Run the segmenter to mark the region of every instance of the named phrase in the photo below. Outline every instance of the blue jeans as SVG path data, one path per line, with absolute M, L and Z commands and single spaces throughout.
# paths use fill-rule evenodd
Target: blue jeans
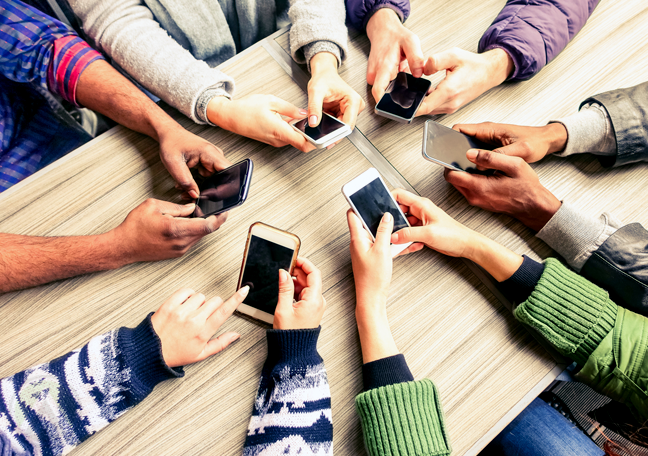
M 514 456 L 601 456 L 605 454 L 590 438 L 553 408 L 541 399 L 537 398 L 517 417 L 483 450 L 480 456 L 495 455 Z

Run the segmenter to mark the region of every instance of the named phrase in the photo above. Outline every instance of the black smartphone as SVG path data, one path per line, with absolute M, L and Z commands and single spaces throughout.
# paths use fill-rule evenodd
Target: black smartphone
M 191 217 L 206 217 L 228 211 L 233 208 L 241 205 L 247 198 L 253 170 L 253 163 L 250 159 L 246 159 L 232 166 L 214 174 L 199 184 L 200 194 L 199 198 L 195 201 L 196 207 L 194 212 Z
M 486 174 L 492 174 L 493 170 L 479 171 L 475 166 L 475 164 L 469 161 L 466 156 L 466 152 L 470 149 L 492 150 L 493 147 L 474 138 L 442 125 L 429 119 L 425 124 L 423 143 L 423 156 L 426 160 L 431 161 L 452 170 Z
M 423 78 L 416 78 L 408 73 L 400 72 L 394 80 L 388 86 L 385 93 L 376 106 L 375 113 L 399 122 L 411 123 L 419 107 L 431 86 L 431 82 Z

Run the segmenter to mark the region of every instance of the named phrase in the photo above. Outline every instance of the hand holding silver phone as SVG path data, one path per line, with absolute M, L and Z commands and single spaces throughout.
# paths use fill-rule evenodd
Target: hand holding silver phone
M 293 120 L 290 124 L 294 129 L 300 133 L 312 144 L 319 149 L 325 148 L 349 135 L 352 131 L 350 126 L 330 115 L 324 112 L 320 124 L 316 127 L 310 127 L 308 124 L 308 118 Z

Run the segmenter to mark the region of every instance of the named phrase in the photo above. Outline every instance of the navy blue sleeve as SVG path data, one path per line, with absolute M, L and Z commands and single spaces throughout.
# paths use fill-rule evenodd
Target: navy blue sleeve
M 506 297 L 512 302 L 518 304 L 526 301 L 535 288 L 542 275 L 544 269 L 544 265 L 524 255 L 523 256 L 523 263 L 511 277 L 500 284 L 500 289 Z
M 370 362 L 363 365 L 363 372 L 364 392 L 368 391 L 372 389 L 393 384 L 414 381 L 413 376 L 410 371 L 403 354 L 396 355 Z

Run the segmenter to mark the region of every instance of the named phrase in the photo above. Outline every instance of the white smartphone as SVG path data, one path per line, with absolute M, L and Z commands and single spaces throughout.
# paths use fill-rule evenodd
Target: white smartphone
M 350 126 L 328 114 L 324 113 L 320 123 L 317 127 L 309 127 L 307 118 L 295 120 L 289 123 L 293 128 L 304 136 L 308 141 L 319 149 L 325 148 L 334 143 L 349 135 L 352 131 Z
M 361 220 L 364 226 L 370 233 L 374 239 L 382 217 L 386 212 L 390 212 L 394 218 L 394 232 L 406 227 L 410 226 L 406 218 L 378 172 L 375 168 L 371 168 L 342 187 L 342 192 L 353 210 Z M 412 243 L 391 244 L 392 256 L 396 256 Z
M 257 222 L 250 226 L 237 287 L 238 290 L 247 284 L 250 288 L 249 293 L 236 310 L 241 313 L 270 324 L 273 323 L 275 310 L 278 302 L 279 284 L 279 269 L 284 269 L 292 275 L 295 263 L 297 259 L 301 242 L 298 236 L 262 223 Z
M 408 73 L 400 72 L 395 79 L 391 81 L 387 88 L 385 93 L 375 107 L 375 113 L 384 117 L 404 123 L 411 123 L 415 115 L 431 86 L 431 81 L 423 78 L 416 78 Z

